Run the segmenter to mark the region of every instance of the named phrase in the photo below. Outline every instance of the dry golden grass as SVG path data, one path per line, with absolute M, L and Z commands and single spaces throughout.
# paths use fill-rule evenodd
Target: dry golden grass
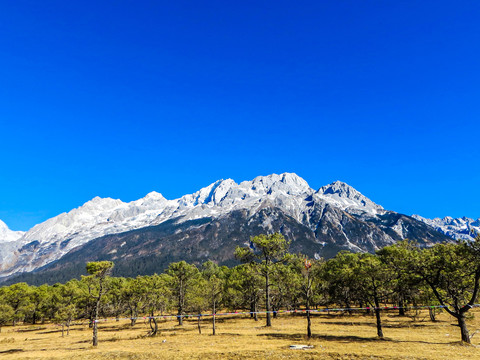
M 473 347 L 459 344 L 460 333 L 452 318 L 445 314 L 441 315 L 436 323 L 429 322 L 427 314 L 421 315 L 419 322 L 407 317 L 399 317 L 393 314 L 383 314 L 385 340 L 376 339 L 375 319 L 369 316 L 353 315 L 331 315 L 321 314 L 313 316 L 312 327 L 314 338 L 306 340 L 306 319 L 299 316 L 283 315 L 273 321 L 272 328 L 265 328 L 263 319 L 257 322 L 247 317 L 239 318 L 217 319 L 217 335 L 212 337 L 210 318 L 202 320 L 202 335 L 198 334 L 196 321 L 187 321 L 183 327 L 176 326 L 176 321 L 160 322 L 161 335 L 148 338 L 148 325 L 142 321 L 131 329 L 126 321 L 99 323 L 99 348 L 91 347 L 91 329 L 86 325 L 73 326 L 69 336 L 61 337 L 61 329 L 51 325 L 4 327 L 0 335 L 0 358 L 6 359 L 159 359 L 399 359 L 480 359 L 480 334 L 473 337 Z M 471 333 L 480 328 L 480 311 L 476 311 L 476 317 L 468 321 Z M 290 350 L 289 346 L 294 344 L 310 344 L 315 348 L 307 350 Z

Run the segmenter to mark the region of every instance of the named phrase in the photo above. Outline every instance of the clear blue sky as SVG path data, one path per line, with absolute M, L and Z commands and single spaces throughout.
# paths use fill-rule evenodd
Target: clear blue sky
M 220 178 L 232 178 L 237 182 L 272 173 L 295 172 L 316 188 L 336 180 L 345 181 L 387 209 L 429 217 L 458 216 L 480 217 L 479 121 L 480 117 L 480 3 L 476 1 L 162 1 L 45 1 L 3 0 L 0 5 L 0 218 L 15 230 L 26 230 L 39 222 L 80 205 L 96 196 L 135 200 L 154 190 L 171 199 L 190 193 Z

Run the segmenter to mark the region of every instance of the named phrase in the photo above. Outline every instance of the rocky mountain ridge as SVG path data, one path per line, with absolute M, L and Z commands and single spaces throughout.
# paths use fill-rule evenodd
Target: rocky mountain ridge
M 101 239 L 113 235 L 159 226 L 165 223 L 170 224 L 168 229 L 180 232 L 185 239 L 195 232 L 197 239 L 203 238 L 196 229 L 182 227 L 183 224 L 198 220 L 206 227 L 212 223 L 224 224 L 222 231 L 213 234 L 205 229 L 204 236 L 216 236 L 224 246 L 226 239 L 220 238 L 238 230 L 228 226 L 220 220 L 239 216 L 247 224 L 256 224 L 258 230 L 263 232 L 280 231 L 285 233 L 299 231 L 305 235 L 298 242 L 309 241 L 308 251 L 311 256 L 333 256 L 335 252 L 345 248 L 355 251 L 372 251 L 406 237 L 415 239 L 426 244 L 448 239 L 423 222 L 410 217 L 385 210 L 347 184 L 338 181 L 314 191 L 303 178 L 291 173 L 258 177 L 238 184 L 231 179 L 220 180 L 196 192 L 174 200 L 167 200 L 159 193 L 153 192 L 141 199 L 128 203 L 113 199 L 96 197 L 80 207 L 59 215 L 35 226 L 25 233 L 10 234 L 8 240 L 0 240 L 0 278 L 20 273 L 34 271 L 60 259 L 73 250 L 82 248 L 95 239 Z M 266 213 L 276 214 L 283 220 L 275 222 L 272 217 L 258 215 Z M 244 237 L 239 236 L 237 241 L 248 241 Z M 241 222 L 236 221 L 237 227 L 242 228 Z M 199 252 L 210 251 L 198 247 Z
M 480 234 L 480 218 L 476 220 L 467 217 L 457 218 L 448 217 L 440 218 L 429 219 L 422 217 L 418 215 L 412 215 L 412 217 L 427 224 L 432 227 L 436 230 L 454 239 L 459 240 L 472 240 L 475 238 L 476 234 Z

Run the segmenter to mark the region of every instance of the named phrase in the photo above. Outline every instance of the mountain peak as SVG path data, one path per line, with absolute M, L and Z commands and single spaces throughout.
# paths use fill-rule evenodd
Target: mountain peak
M 318 195 L 325 197 L 330 200 L 343 209 L 356 208 L 369 213 L 375 213 L 384 209 L 366 197 L 354 188 L 346 183 L 337 180 L 330 184 L 322 187 L 317 191 Z
M 351 186 L 344 182 L 337 180 L 328 185 L 323 186 L 319 191 L 323 191 L 323 194 L 333 194 L 335 193 L 340 195 L 338 196 L 343 196 L 350 197 L 352 193 L 353 194 L 358 191 Z
M 0 243 L 18 240 L 24 233 L 23 231 L 16 231 L 10 230 L 6 224 L 1 220 L 0 221 Z
M 242 187 L 250 186 L 252 190 L 260 194 L 264 193 L 266 194 L 270 194 L 278 192 L 282 192 L 291 195 L 297 195 L 314 192 L 313 191 L 305 180 L 294 173 L 284 173 L 280 174 L 273 174 L 265 176 L 259 176 L 251 181 L 245 181 L 240 184 Z
M 151 191 L 143 198 L 145 199 L 149 199 L 158 201 L 161 200 L 166 200 L 165 198 L 162 194 L 155 191 Z
M 98 196 L 97 196 L 83 204 L 79 209 L 96 209 L 100 210 L 101 209 L 105 210 L 111 208 L 117 207 L 119 205 L 124 203 L 121 200 L 117 199 L 113 199 L 109 197 L 105 198 L 102 198 Z
M 7 225 L 1 220 L 0 221 L 0 231 L 2 231 L 9 230 Z
M 200 204 L 210 204 L 214 205 L 218 204 L 229 190 L 238 185 L 231 179 L 220 179 L 192 194 L 184 195 L 180 200 L 180 204 L 187 207 L 196 206 Z
M 283 183 L 303 189 L 310 189 L 310 187 L 306 181 L 295 173 L 286 173 L 288 172 L 278 175 L 282 178 L 279 180 Z

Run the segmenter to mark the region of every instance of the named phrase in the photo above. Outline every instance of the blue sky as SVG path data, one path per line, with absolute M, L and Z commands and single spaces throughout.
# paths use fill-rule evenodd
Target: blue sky
M 78 206 L 96 196 L 135 200 L 154 190 L 171 199 L 195 191 L 220 178 L 232 178 L 237 182 L 272 173 L 295 172 L 316 189 L 337 179 L 348 183 L 385 208 L 408 214 L 416 213 L 428 217 L 458 216 L 480 217 L 479 123 L 480 87 L 480 6 L 478 2 L 414 1 L 199 1 L 41 1 L 9 0 L 0 3 L 0 218 L 15 230 L 26 230 L 37 223 Z

